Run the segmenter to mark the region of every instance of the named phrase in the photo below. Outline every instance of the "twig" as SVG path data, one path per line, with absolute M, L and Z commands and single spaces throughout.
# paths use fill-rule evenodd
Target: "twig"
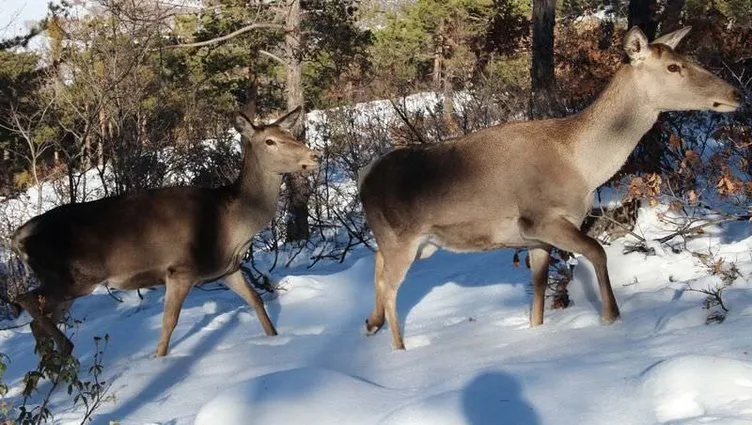
M 307 243 L 300 243 L 299 242 L 297 251 L 289 258 L 284 267 L 286 268 L 290 266 L 292 263 L 303 250 L 307 245 Z
M 699 225 L 681 229 L 675 232 L 670 234 L 663 237 L 654 239 L 656 241 L 662 244 L 667 242 L 678 236 L 694 233 L 703 228 L 713 225 L 723 224 L 723 223 L 739 221 L 748 221 L 752 220 L 752 215 L 746 215 L 740 216 L 727 217 L 720 219 L 707 222 Z
M 408 128 L 419 141 L 422 144 L 428 144 L 425 140 L 417 130 L 412 124 L 407 116 L 396 104 L 393 99 L 389 99 L 389 100 L 395 111 L 401 120 L 406 124 Z
M 205 288 L 204 289 L 203 284 L 199 284 L 194 287 L 205 292 L 224 291 L 228 290 L 230 288 L 226 288 L 228 287 L 221 285 L 216 286 L 218 287 L 210 288 Z
M 366 246 L 370 250 L 374 252 L 377 250 L 371 246 L 360 233 L 356 232 L 350 228 L 346 221 L 339 213 L 336 209 L 333 209 L 332 212 L 337 218 L 341 223 L 351 237 L 353 237 Z
M 109 286 L 105 285 L 105 287 L 107 291 L 109 296 L 116 300 L 117 302 L 122 303 L 123 301 L 123 299 L 119 297 L 114 294 Z
M 589 216 L 597 218 L 603 218 L 612 223 L 620 227 L 620 228 L 639 240 L 644 243 L 646 243 L 646 239 L 628 228 L 627 226 L 619 222 L 606 214 L 606 211 L 602 206 L 600 210 L 602 215 L 598 216 L 592 214 L 592 210 Z
M 256 278 L 253 273 L 249 268 L 245 266 L 241 266 L 241 269 L 251 281 L 252 286 L 255 288 L 260 289 L 272 294 L 276 291 L 275 286 L 271 285 L 270 280 L 264 273 L 258 272 L 264 282 L 259 282 L 259 279 Z
M 24 327 L 30 324 L 32 322 L 28 322 L 18 325 L 16 325 L 4 327 L 0 327 L 0 331 L 16 329 Z
M 722 298 L 722 294 L 725 288 L 726 287 L 718 287 L 715 291 L 708 289 L 695 289 L 691 287 L 688 287 L 687 291 L 700 293 L 705 295 L 717 302 L 724 312 L 728 313 L 729 309 L 725 305 Z

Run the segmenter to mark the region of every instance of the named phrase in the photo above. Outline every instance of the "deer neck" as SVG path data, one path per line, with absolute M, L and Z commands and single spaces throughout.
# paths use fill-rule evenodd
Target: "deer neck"
M 266 169 L 261 160 L 249 144 L 245 144 L 242 169 L 234 185 L 236 198 L 239 206 L 238 211 L 256 221 L 261 221 L 265 223 L 273 218 L 276 210 L 282 178 L 280 174 Z
M 656 122 L 659 111 L 650 105 L 645 89 L 640 85 L 634 68 L 627 63 L 619 69 L 607 87 L 591 105 L 573 118 L 578 123 L 574 145 L 575 159 L 592 192 L 614 175 L 623 165 L 642 137 Z

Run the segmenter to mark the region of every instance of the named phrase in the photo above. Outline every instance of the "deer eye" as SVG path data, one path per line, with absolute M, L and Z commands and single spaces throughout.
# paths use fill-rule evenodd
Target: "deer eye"
M 671 72 L 679 72 L 680 70 L 680 66 L 676 64 L 672 64 L 667 67 L 667 69 Z
M 275 144 L 276 142 L 274 140 L 270 139 L 266 139 L 265 141 L 266 145 L 271 146 Z

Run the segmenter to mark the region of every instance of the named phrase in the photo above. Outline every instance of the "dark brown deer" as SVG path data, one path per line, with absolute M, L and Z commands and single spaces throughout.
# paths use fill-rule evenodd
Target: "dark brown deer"
M 299 117 L 302 108 L 298 108 L 269 125 L 256 125 L 240 113 L 236 119 L 236 128 L 243 137 L 244 153 L 242 170 L 234 184 L 218 188 L 176 187 L 159 189 L 83 203 L 60 206 L 30 220 L 18 229 L 12 237 L 12 248 L 38 279 L 39 287 L 16 298 L 15 302 L 33 316 L 31 327 L 38 344 L 46 337 L 51 337 L 63 353 L 70 354 L 73 344 L 56 326 L 75 298 L 90 294 L 97 285 L 106 282 L 109 286 L 122 289 L 135 289 L 164 284 L 166 288 L 162 333 L 156 352 L 157 357 L 165 355 L 184 300 L 191 287 L 202 282 L 221 279 L 254 309 L 267 335 L 277 335 L 260 298 L 248 285 L 240 269 L 242 259 L 250 246 L 252 237 L 270 222 L 276 212 L 282 173 L 314 169 L 318 164 L 318 155 L 291 136 L 289 129 Z
M 654 124 L 660 112 L 672 110 L 710 110 L 720 112 L 735 111 L 742 96 L 735 88 L 675 52 L 674 48 L 690 29 L 685 28 L 661 37 L 650 44 L 640 29 L 634 26 L 625 36 L 624 46 L 629 62 L 621 66 L 606 89 L 593 104 L 581 112 L 566 118 L 512 123 L 492 127 L 437 145 L 408 147 L 391 151 L 372 164 L 362 175 L 359 190 L 366 217 L 378 244 L 375 262 L 375 306 L 366 323 L 368 333 L 375 333 L 388 319 L 394 348 L 404 349 L 396 308 L 397 291 L 414 259 L 437 247 L 458 251 L 477 251 L 508 247 L 529 247 L 534 292 L 530 320 L 531 327 L 542 324 L 550 249 L 554 247 L 582 254 L 594 265 L 602 299 L 602 319 L 609 324 L 620 316 L 609 280 L 605 252 L 599 243 L 582 232 L 580 227 L 593 202 L 593 191 L 619 170 L 641 138 Z

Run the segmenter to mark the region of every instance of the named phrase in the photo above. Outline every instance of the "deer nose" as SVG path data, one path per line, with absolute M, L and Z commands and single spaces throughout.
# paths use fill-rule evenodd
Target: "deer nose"
M 317 163 L 318 163 L 321 161 L 321 157 L 319 153 L 316 152 L 312 152 L 310 156 L 313 161 Z
M 742 93 L 740 90 L 736 89 L 734 89 L 732 93 L 733 98 L 738 102 L 741 102 L 743 97 Z

